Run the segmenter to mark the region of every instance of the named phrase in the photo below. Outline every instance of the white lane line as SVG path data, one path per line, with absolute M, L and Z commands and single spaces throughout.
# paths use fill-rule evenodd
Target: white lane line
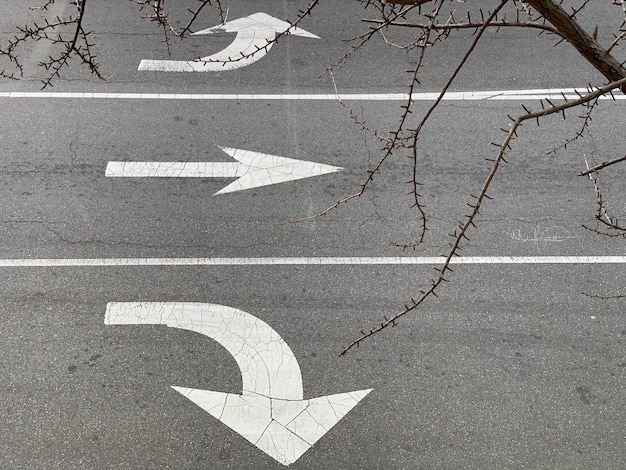
M 339 98 L 343 101 L 406 101 L 410 95 L 403 93 L 370 93 L 310 94 L 203 94 L 181 93 L 104 93 L 82 92 L 15 92 L 0 92 L 0 98 L 25 99 L 99 99 L 154 100 L 231 100 L 239 101 L 252 100 L 276 100 L 335 101 Z M 482 100 L 487 101 L 548 99 L 553 100 L 576 99 L 581 95 L 589 92 L 584 88 L 565 88 L 561 89 L 507 90 L 485 91 L 450 92 L 445 94 L 443 99 L 449 101 L 465 101 Z M 434 101 L 440 94 L 436 93 L 414 93 L 411 97 L 413 101 Z M 615 93 L 613 97 L 607 95 L 599 98 L 621 100 L 626 99 L 626 94 Z
M 445 257 L 260 257 L 256 258 L 78 258 L 20 259 L 0 259 L 0 267 L 104 267 L 127 266 L 257 266 L 302 265 L 318 266 L 333 265 L 440 265 L 445 261 Z M 527 257 L 505 256 L 492 256 L 490 257 L 458 257 L 451 260 L 451 264 L 486 265 L 491 264 L 502 265 L 511 264 L 626 264 L 626 256 L 537 256 Z

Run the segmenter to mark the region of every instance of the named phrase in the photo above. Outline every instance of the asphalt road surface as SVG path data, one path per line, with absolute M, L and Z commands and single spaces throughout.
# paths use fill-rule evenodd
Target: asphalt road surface
M 171 42 L 169 57 L 159 31 L 129 2 L 92 2 L 85 15 L 106 81 L 99 81 L 76 62 L 39 95 L 44 72 L 35 66 L 53 51 L 40 41 L 19 52 L 25 67 L 23 80 L 0 82 L 0 299 L 0 469 L 51 469 L 327 469 L 626 469 L 626 327 L 623 298 L 626 260 L 623 238 L 601 237 L 582 226 L 595 227 L 595 195 L 590 180 L 576 176 L 582 169 L 624 154 L 623 124 L 626 100 L 600 100 L 587 136 L 555 154 L 548 153 L 581 128 L 575 113 L 524 126 L 462 253 L 468 262 L 457 266 L 447 285 L 421 309 L 341 358 L 338 354 L 364 330 L 398 311 L 430 281 L 455 227 L 489 171 L 484 157 L 493 157 L 508 117 L 539 100 L 453 98 L 442 103 L 423 136 L 418 171 L 428 215 L 428 238 L 415 250 L 402 251 L 393 244 L 413 241 L 419 224 L 408 193 L 412 164 L 400 154 L 385 165 L 368 192 L 320 218 L 292 223 L 316 214 L 356 190 L 380 157 L 380 141 L 356 125 L 334 97 L 335 88 L 326 68 L 351 49 L 345 40 L 366 30 L 359 2 L 329 2 L 300 26 L 311 35 L 283 37 L 258 61 L 232 71 L 182 72 L 137 69 L 142 60 L 186 61 L 220 52 L 235 40 L 236 32 L 192 36 Z M 456 92 L 568 89 L 598 81 L 598 75 L 566 45 L 531 31 L 505 30 L 487 36 L 452 88 Z M 398 120 L 409 69 L 416 58 L 377 39 L 354 56 L 333 78 L 346 106 L 384 135 Z M 462 33 L 438 47 L 424 69 L 420 92 L 437 92 L 464 52 L 471 36 Z M 276 18 L 293 18 L 306 1 L 239 1 L 229 6 L 229 21 L 261 12 Z M 1 0 L 0 37 L 5 44 L 15 29 L 41 14 L 9 0 Z M 623 168 L 601 175 L 604 198 L 618 217 L 626 214 Z M 602 41 L 621 20 L 607 1 L 583 18 L 585 25 L 598 24 Z M 208 9 L 197 21 L 197 30 L 215 26 L 220 19 Z M 185 5 L 170 4 L 174 21 L 184 22 Z M 51 5 L 52 14 L 68 14 L 71 5 Z M 387 37 L 402 42 L 409 32 L 396 30 Z M 111 175 L 111 162 L 121 162 L 122 174 Z M 127 162 L 154 162 L 140 171 Z M 415 109 L 424 110 L 433 102 L 426 97 Z

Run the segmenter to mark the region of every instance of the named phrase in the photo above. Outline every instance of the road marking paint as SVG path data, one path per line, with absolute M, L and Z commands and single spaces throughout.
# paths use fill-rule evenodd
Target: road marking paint
M 319 37 L 309 32 L 266 14 L 259 12 L 246 17 L 227 22 L 223 24 L 193 33 L 193 35 L 213 34 L 223 32 L 233 32 L 237 33 L 233 42 L 225 49 L 212 55 L 189 61 L 163 60 L 142 60 L 137 70 L 144 71 L 173 72 L 206 72 L 213 71 L 217 72 L 235 70 L 251 64 L 259 60 L 269 52 L 277 35 L 286 32 L 291 35 L 320 39 Z
M 332 101 L 340 100 L 345 101 L 404 101 L 408 100 L 409 95 L 405 93 L 374 93 L 304 94 L 265 94 L 261 93 L 247 94 L 204 94 L 182 93 L 130 93 L 58 92 L 31 92 L 14 91 L 10 92 L 0 92 L 0 98 L 23 99 L 96 99 L 145 100 L 192 100 L 209 101 L 232 100 L 236 101 L 273 100 Z M 548 99 L 552 100 L 575 99 L 580 98 L 576 91 L 582 94 L 588 93 L 586 89 L 569 89 L 515 90 L 451 92 L 445 94 L 443 101 L 500 101 Z M 434 101 L 440 95 L 436 93 L 415 93 L 410 97 L 414 101 Z M 604 96 L 598 99 L 605 99 L 626 100 L 626 95 L 615 93 L 614 97 Z
M 109 325 L 165 325 L 202 334 L 218 342 L 232 355 L 239 367 L 242 378 L 242 393 L 238 394 L 179 387 L 171 387 L 225 424 L 283 465 L 288 465 L 294 462 L 322 437 L 371 391 L 370 389 L 308 399 L 303 398 L 302 376 L 297 359 L 287 344 L 274 329 L 258 318 L 244 311 L 227 306 L 201 303 L 147 302 L 107 303 L 104 324 Z
M 334 265 L 440 265 L 445 261 L 445 257 L 262 257 L 240 258 L 212 258 L 191 257 L 187 258 L 43 258 L 0 259 L 0 267 L 108 267 L 127 266 L 131 267 L 152 266 L 262 266 L 295 265 L 323 266 Z M 492 256 L 490 257 L 456 257 L 451 260 L 451 264 L 488 265 L 542 264 L 546 265 L 561 264 L 626 264 L 626 256 L 533 256 L 527 257 L 505 256 Z
M 329 165 L 239 149 L 221 147 L 219 148 L 238 161 L 235 162 L 108 162 L 105 172 L 106 177 L 166 177 L 187 178 L 191 177 L 210 178 L 239 178 L 214 194 L 222 194 L 291 181 L 312 177 L 343 170 L 343 168 Z

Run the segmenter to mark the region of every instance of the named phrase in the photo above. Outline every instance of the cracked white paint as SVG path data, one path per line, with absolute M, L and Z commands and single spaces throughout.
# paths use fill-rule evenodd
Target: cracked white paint
M 104 100 L 173 100 L 196 101 L 254 101 L 258 100 L 269 101 L 405 101 L 433 101 L 439 98 L 439 93 L 433 92 L 408 94 L 404 93 L 256 93 L 229 93 L 221 94 L 199 93 L 172 93 L 114 92 L 89 92 L 9 91 L 0 93 L 0 98 L 17 99 L 81 99 Z M 555 89 L 504 90 L 482 91 L 447 92 L 441 99 L 445 101 L 504 101 L 527 100 L 574 100 L 590 91 L 584 88 L 562 88 Z M 626 95 L 621 94 L 599 96 L 598 100 L 610 100 L 615 101 L 626 100 Z
M 396 265 L 400 266 L 419 265 L 437 265 L 446 262 L 445 257 L 418 257 L 397 256 L 393 257 L 263 257 L 241 258 L 83 258 L 44 258 L 0 259 L 0 267 L 34 268 L 77 267 L 93 268 L 98 267 L 133 267 L 204 266 L 329 266 L 375 266 Z M 559 265 L 568 264 L 575 265 L 598 264 L 626 264 L 626 256 L 617 255 L 615 256 L 534 256 L 528 257 L 506 256 L 494 256 L 458 257 L 450 259 L 450 264 L 479 265 Z
M 370 389 L 309 399 L 303 399 L 302 379 L 299 365 L 289 346 L 268 324 L 244 311 L 221 305 L 196 303 L 129 302 L 106 304 L 105 325 L 139 324 L 160 324 L 200 333 L 217 341 L 231 353 L 239 366 L 242 376 L 242 394 L 237 394 L 178 387 L 174 389 L 235 431 L 283 465 L 288 465 L 294 462 L 316 442 L 371 391 Z
M 125 324 L 160 324 L 196 332 L 212 338 L 226 348 L 236 361 L 242 373 L 243 389 L 246 393 L 285 399 L 302 399 L 302 380 L 299 365 L 289 346 L 283 340 L 269 325 L 244 311 L 222 305 L 194 303 L 124 302 L 124 303 L 108 303 L 104 324 L 114 325 Z
M 226 48 L 214 54 L 190 61 L 156 60 L 142 60 L 137 70 L 144 71 L 175 72 L 214 72 L 234 70 L 247 66 L 259 60 L 267 54 L 273 45 L 277 34 L 283 33 L 310 38 L 320 39 L 319 37 L 309 32 L 266 14 L 261 12 L 193 33 L 195 35 L 236 32 L 236 36 L 233 42 Z
M 265 397 L 249 394 L 244 391 L 241 395 L 179 387 L 171 387 L 218 419 L 276 460 L 285 465 L 293 463 L 312 446 L 372 390 L 371 389 L 310 399 L 290 400 Z
M 238 162 L 126 162 L 114 161 L 108 162 L 105 172 L 106 177 L 173 177 L 186 178 L 190 177 L 211 178 L 239 178 L 214 194 L 222 194 L 322 175 L 343 170 L 339 167 L 233 148 L 219 147 Z

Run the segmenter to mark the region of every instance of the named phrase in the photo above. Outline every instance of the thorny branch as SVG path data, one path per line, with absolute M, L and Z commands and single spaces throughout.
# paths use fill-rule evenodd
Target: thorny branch
M 486 159 L 492 162 L 491 169 L 478 195 L 472 196 L 473 202 L 468 204 L 471 209 L 469 213 L 465 215 L 465 221 L 460 221 L 457 229 L 450 235 L 453 239 L 449 250 L 441 267 L 435 268 L 438 273 L 431 281 L 430 287 L 425 290 L 421 290 L 418 299 L 405 306 L 403 310 L 389 318 L 384 317 L 383 322 L 367 331 L 361 331 L 361 336 L 342 350 L 341 355 L 345 354 L 353 348 L 359 346 L 364 340 L 390 326 L 395 326 L 400 318 L 416 309 L 432 296 L 437 296 L 437 290 L 443 282 L 448 282 L 447 274 L 454 272 L 450 266 L 452 259 L 458 255 L 464 240 L 469 240 L 468 233 L 472 227 L 476 227 L 475 222 L 484 201 L 491 198 L 487 193 L 496 174 L 501 166 L 507 163 L 505 157 L 511 148 L 511 144 L 518 134 L 518 130 L 523 123 L 529 120 L 537 120 L 555 114 L 559 114 L 568 109 L 582 105 L 607 94 L 626 85 L 626 78 L 622 78 L 577 99 L 572 101 L 567 101 L 559 105 L 555 105 L 536 111 L 529 111 L 512 120 L 512 124 L 501 144 L 494 144 L 498 149 L 497 156 L 493 159 Z
M 201 1 L 201 5 L 194 10 L 188 8 L 188 12 L 192 15 L 189 21 L 186 26 L 181 29 L 177 34 L 182 37 L 185 33 L 190 32 L 190 29 L 197 19 L 199 15 L 206 5 L 211 5 L 211 2 L 205 1 Z M 221 0 L 216 0 L 216 4 L 217 8 L 222 24 L 226 23 L 228 14 L 228 9 L 224 7 Z
M 491 161 L 490 170 L 478 194 L 471 197 L 470 210 L 452 234 L 452 240 L 444 262 L 419 296 L 398 313 L 366 332 L 344 349 L 342 355 L 382 329 L 395 325 L 401 317 L 416 310 L 431 296 L 435 296 L 452 271 L 450 266 L 476 223 L 482 204 L 489 198 L 488 190 L 499 169 L 505 164 L 513 142 L 524 121 L 541 119 L 577 107 L 584 107 L 583 123 L 579 132 L 554 150 L 566 148 L 568 144 L 584 135 L 599 97 L 620 90 L 626 92 L 626 68 L 615 56 L 626 38 L 626 0 L 612 0 L 612 4 L 620 9 L 621 24 L 614 33 L 610 44 L 605 46 L 600 43 L 597 29 L 591 33 L 584 30 L 577 21 L 577 14 L 593 6 L 591 0 L 579 0 L 577 8 L 561 0 L 503 0 L 494 8 L 486 12 L 478 6 L 468 6 L 462 21 L 457 13 L 458 2 L 450 0 L 357 0 L 366 11 L 375 11 L 379 17 L 364 19 L 367 31 L 350 39 L 350 50 L 327 69 L 336 88 L 333 71 L 339 68 L 370 42 L 378 38 L 415 56 L 415 66 L 408 70 L 407 101 L 402 105 L 398 122 L 387 134 L 371 128 L 343 103 L 353 121 L 381 142 L 381 157 L 369 172 L 359 191 L 340 200 L 326 210 L 308 218 L 320 217 L 364 193 L 389 158 L 405 153 L 413 161 L 410 182 L 412 201 L 419 219 L 417 241 L 409 245 L 396 245 L 403 248 L 414 247 L 423 241 L 427 230 L 427 218 L 418 189 L 423 182 L 418 182 L 419 141 L 425 126 L 487 30 L 514 28 L 553 35 L 570 44 L 609 81 L 608 85 L 590 89 L 589 93 L 569 101 L 563 95 L 564 103 L 541 102 L 542 110 L 532 111 L 524 106 L 524 113 L 514 119 L 502 142 L 497 144 L 497 155 Z M 42 4 L 37 9 L 42 12 L 48 12 L 51 6 L 65 2 L 75 6 L 77 14 L 64 17 L 47 18 L 31 25 L 18 28 L 18 33 L 0 51 L 0 56 L 8 60 L 15 72 L 0 71 L 0 77 L 18 78 L 25 73 L 17 49 L 26 42 L 43 40 L 61 48 L 40 64 L 49 72 L 42 84 L 49 87 L 74 56 L 95 75 L 103 79 L 89 37 L 90 32 L 84 29 L 85 6 L 90 0 L 41 0 Z M 420 77 L 428 51 L 452 35 L 467 29 L 474 35 L 460 62 L 444 83 L 438 98 L 421 118 L 416 126 L 410 125 L 414 102 L 411 98 L 420 86 Z M 166 49 L 169 50 L 170 36 L 182 38 L 188 33 L 207 6 L 214 6 L 223 24 L 228 18 L 227 0 L 195 0 L 195 7 L 188 9 L 189 18 L 182 27 L 176 27 L 169 18 L 166 0 L 128 0 L 149 12 L 146 16 L 161 28 Z M 595 218 L 608 229 L 608 233 L 592 228 L 603 235 L 626 237 L 626 230 L 615 217 L 610 216 L 598 185 L 598 171 L 626 160 L 625 156 L 608 161 L 582 172 L 580 176 L 588 176 L 594 188 L 598 210 Z M 396 28 L 415 30 L 415 36 L 406 44 L 397 44 L 388 36 Z M 320 0 L 309 0 L 308 5 L 297 13 L 296 17 L 290 24 L 295 27 L 320 6 Z M 286 31 L 246 56 L 228 58 L 231 63 L 242 60 L 270 46 L 290 32 Z M 515 12 L 512 19 L 507 18 L 506 5 Z
M 612 165 L 626 160 L 626 155 L 624 155 L 624 156 L 613 159 L 609 161 L 606 161 L 587 170 L 580 173 L 579 172 L 579 176 L 585 176 L 590 174 L 594 172 L 597 172 L 602 169 Z
M 423 128 L 438 106 L 456 78 L 466 63 L 491 22 L 508 2 L 508 0 L 501 0 L 501 3 L 494 9 L 483 23 L 483 25 L 479 28 L 465 54 L 453 72 L 452 72 L 435 101 L 429 108 L 410 137 L 409 144 L 412 152 L 413 172 L 411 183 L 415 206 L 419 209 L 422 225 L 419 236 L 417 241 L 411 245 L 399 245 L 404 249 L 409 247 L 414 248 L 423 241 L 427 227 L 426 226 L 426 215 L 420 203 L 420 195 L 418 192 L 419 181 L 418 183 L 418 143 L 421 132 Z M 406 104 L 408 109 L 409 103 Z
M 582 128 L 575 136 L 558 148 L 566 148 L 569 143 L 583 135 L 591 119 L 591 114 L 597 103 L 598 98 L 617 89 L 626 90 L 626 69 L 611 55 L 611 51 L 623 36 L 624 23 L 620 28 L 620 33 L 614 42 L 608 49 L 604 49 L 597 41 L 597 32 L 590 36 L 579 26 L 575 19 L 576 14 L 584 8 L 588 2 L 584 2 L 570 14 L 564 14 L 563 8 L 551 2 L 530 2 L 552 24 L 546 25 L 518 21 L 511 23 L 492 18 L 480 24 L 482 28 L 507 25 L 521 27 L 533 27 L 556 34 L 571 43 L 583 57 L 610 80 L 610 84 L 575 100 L 557 106 L 549 102 L 550 106 L 536 112 L 528 111 L 514 120 L 513 125 L 503 143 L 498 145 L 499 151 L 498 155 L 493 161 L 491 170 L 478 196 L 471 196 L 474 200 L 470 206 L 472 210 L 452 235 L 454 239 L 443 264 L 438 270 L 438 275 L 432 279 L 429 289 L 421 290 L 419 300 L 413 300 L 399 313 L 389 318 L 385 317 L 381 323 L 367 332 L 361 330 L 361 336 L 342 351 L 343 355 L 369 337 L 387 327 L 396 325 L 399 318 L 416 309 L 431 296 L 437 296 L 437 290 L 446 280 L 447 274 L 453 271 L 450 267 L 451 261 L 455 256 L 460 256 L 459 252 L 470 228 L 475 226 L 474 222 L 479 213 L 479 209 L 484 200 L 489 198 L 487 190 L 501 165 L 506 163 L 505 156 L 522 123 L 530 119 L 539 119 L 557 113 L 562 113 L 567 109 L 580 106 L 587 107 Z M 620 231 L 620 235 L 626 235 L 626 229 L 620 226 L 617 219 L 609 215 L 593 174 L 588 173 L 594 185 L 599 208 L 596 218 L 611 229 Z M 461 29 L 466 27 L 454 27 L 460 24 L 449 22 L 443 23 L 418 24 L 417 28 L 424 31 L 435 29 L 446 31 Z M 381 32 L 384 26 L 401 25 L 406 28 L 413 23 L 384 20 L 373 20 Z M 413 163 L 417 161 L 417 138 L 408 145 L 413 151 Z M 467 21 L 467 27 L 476 31 L 478 24 Z M 617 163 L 625 159 L 613 159 L 609 164 Z M 401 3 L 413 5 L 417 2 L 405 1 Z M 428 111 L 432 112 L 437 106 L 436 102 Z M 450 81 L 440 94 L 441 98 Z M 400 141 L 407 142 L 404 134 Z M 624 1 L 621 5 L 625 12 Z M 411 86 L 416 82 L 412 79 Z M 384 158 L 389 156 L 386 152 Z
M 612 165 L 620 162 L 626 160 L 626 154 L 625 156 L 601 163 L 580 173 L 579 176 L 587 176 L 593 185 L 597 208 L 595 219 L 608 231 L 603 231 L 597 228 L 594 228 L 583 225 L 583 227 L 596 233 L 605 236 L 626 238 L 626 226 L 619 221 L 617 217 L 611 215 L 600 189 L 598 181 L 598 171 Z
M 327 70 L 334 70 L 339 68 L 349 60 L 358 51 L 377 35 L 382 33 L 390 24 L 397 21 L 401 18 L 405 18 L 412 10 L 417 10 L 420 14 L 422 11 L 419 5 L 413 5 L 407 8 L 397 11 L 392 9 L 388 14 L 383 5 L 378 5 L 377 8 L 383 18 L 376 27 L 371 27 L 364 33 L 349 39 L 345 42 L 352 42 L 357 43 L 351 46 L 351 50 L 345 54 L 336 62 L 327 68 Z M 440 1 L 435 12 L 428 14 L 431 18 L 437 16 L 444 2 Z M 426 44 L 424 37 L 419 37 L 412 43 L 417 44 Z M 369 6 L 371 2 L 367 2 L 365 9 Z M 425 28 L 430 31 L 432 28 Z
M 340 200 L 320 213 L 308 217 L 295 220 L 297 222 L 318 218 L 324 216 L 338 207 L 354 199 L 362 196 L 373 181 L 376 174 L 380 173 L 382 166 L 398 147 L 403 147 L 405 126 L 411 113 L 412 95 L 419 83 L 417 76 L 424 57 L 426 48 L 432 45 L 438 38 L 432 39 L 433 30 L 429 29 L 416 40 L 417 47 L 420 51 L 418 62 L 414 69 L 410 72 L 412 76 L 408 91 L 408 102 L 402 106 L 403 111 L 396 129 L 390 132 L 391 136 L 385 140 L 385 144 L 382 149 L 383 154 L 376 165 L 368 171 L 368 175 L 365 181 L 360 184 L 360 190 Z M 426 224 L 426 215 L 419 201 L 419 196 L 416 191 L 415 204 L 420 214 L 421 227 L 420 236 L 423 240 L 427 229 Z M 440 0 L 435 8 L 429 15 L 434 24 L 446 0 Z M 347 54 L 344 59 L 354 53 L 373 36 L 367 34 L 364 39 Z M 368 127 L 361 121 L 351 111 L 351 118 L 364 128 Z M 340 61 L 328 69 L 331 73 L 334 68 L 340 66 L 344 61 Z M 373 28 L 373 32 L 378 32 L 380 28 Z M 410 8 L 400 13 L 406 13 Z M 415 188 L 419 185 L 416 181 Z
M 61 69 L 67 66 L 71 58 L 75 56 L 79 58 L 82 64 L 87 66 L 91 73 L 101 79 L 105 79 L 100 72 L 96 57 L 92 50 L 94 46 L 89 40 L 90 33 L 83 28 L 83 22 L 87 0 L 78 0 L 72 3 L 76 6 L 76 14 L 65 18 L 57 16 L 52 20 L 45 18 L 43 24 L 34 23 L 30 26 L 18 27 L 18 34 L 8 42 L 7 46 L 0 50 L 0 56 L 6 57 L 16 68 L 19 76 L 23 76 L 23 66 L 19 58 L 17 51 L 18 46 L 30 40 L 35 41 L 43 40 L 55 45 L 63 46 L 57 55 L 51 55 L 45 60 L 38 64 L 49 72 L 47 76 L 43 81 L 43 88 L 51 85 L 52 80 L 59 77 Z M 44 4 L 40 6 L 40 10 L 47 10 L 56 0 L 49 0 Z M 0 75 L 11 78 L 17 78 L 15 74 L 3 72 Z
M 267 40 L 265 45 L 261 46 L 256 46 L 255 50 L 249 53 L 241 53 L 240 55 L 233 57 L 229 57 L 226 59 L 214 59 L 202 61 L 204 63 L 224 63 L 222 64 L 237 62 L 248 59 L 249 57 L 253 56 L 262 51 L 266 51 L 276 43 L 284 36 L 291 34 L 292 29 L 297 27 L 308 16 L 310 16 L 315 7 L 319 4 L 320 0 L 311 0 L 307 7 L 299 11 L 296 19 L 290 22 L 291 26 L 288 30 L 277 33 L 273 39 Z
M 562 37 L 566 38 L 569 43 L 592 65 L 610 81 L 616 81 L 626 76 L 626 68 L 599 43 L 596 38 L 596 34 L 590 35 L 576 22 L 574 18 L 576 11 L 572 14 L 568 14 L 562 6 L 552 1 L 532 0 L 525 0 L 529 4 L 557 29 Z M 621 89 L 626 94 L 626 86 Z M 580 7 L 584 8 L 586 2 Z
M 58 24 L 63 26 L 75 23 L 74 33 L 69 41 L 65 40 L 59 33 L 56 38 L 52 38 L 45 33 L 34 31 L 38 38 L 49 39 L 54 44 L 61 44 L 65 45 L 65 49 L 57 58 L 49 56 L 48 60 L 40 63 L 46 70 L 51 71 L 44 83 L 44 88 L 51 84 L 51 80 L 58 77 L 61 69 L 66 66 L 72 56 L 75 55 L 81 59 L 81 63 L 88 66 L 91 72 L 99 78 L 104 79 L 100 72 L 98 64 L 95 60 L 96 56 L 92 52 L 93 44 L 89 42 L 88 37 L 90 33 L 85 31 L 83 27 L 83 22 L 85 11 L 86 0 L 78 0 L 76 4 L 78 12 L 74 19 L 71 17 L 66 21 L 59 20 Z M 51 30 L 57 29 L 53 26 Z
M 43 4 L 31 8 L 32 10 L 49 11 L 53 5 L 61 5 L 67 2 L 75 7 L 76 14 L 65 17 L 57 16 L 50 18 L 46 17 L 29 25 L 17 27 L 18 32 L 0 51 L 0 57 L 5 57 L 14 68 L 15 72 L 0 70 L 0 77 L 16 79 L 24 76 L 24 68 L 17 50 L 27 42 L 44 40 L 55 46 L 61 46 L 60 51 L 54 49 L 47 59 L 38 64 L 49 72 L 42 81 L 42 89 L 52 85 L 52 81 L 60 77 L 60 71 L 67 66 L 73 57 L 79 58 L 81 64 L 87 66 L 92 74 L 103 80 L 105 79 L 100 70 L 96 54 L 92 52 L 95 45 L 89 39 L 91 32 L 85 29 L 83 23 L 87 4 L 93 4 L 93 0 L 46 0 Z M 170 36 L 183 37 L 190 29 L 203 9 L 207 6 L 214 5 L 221 19 L 225 23 L 228 9 L 223 6 L 223 0 L 197 0 L 198 6 L 194 9 L 188 9 L 191 18 L 184 28 L 177 29 L 170 20 L 165 0 L 127 0 L 138 5 L 140 11 L 148 9 L 152 12 L 146 16 L 162 29 L 165 46 L 168 53 L 170 48 Z
M 393 22 L 377 19 L 364 19 L 364 23 L 371 23 L 381 25 L 388 27 L 390 26 L 421 29 L 425 30 L 431 28 L 439 31 L 456 30 L 463 30 L 465 29 L 476 30 L 483 27 L 484 23 L 480 22 L 474 22 L 470 19 L 466 22 L 452 23 L 448 22 L 441 24 L 432 25 L 421 23 L 397 22 Z M 504 20 L 492 21 L 486 26 L 489 28 L 523 28 L 536 29 L 553 34 L 560 35 L 557 29 L 547 24 L 531 21 L 520 21 L 519 19 L 515 21 L 508 21 Z
M 163 30 L 165 44 L 168 51 L 170 42 L 169 35 L 172 34 L 180 38 L 184 37 L 186 33 L 190 32 L 193 25 L 206 6 L 214 6 L 222 22 L 225 23 L 228 15 L 228 10 L 224 5 L 222 0 L 196 0 L 197 5 L 196 8 L 187 8 L 187 11 L 191 16 L 187 24 L 181 28 L 176 28 L 169 19 L 168 9 L 166 7 L 166 0 L 128 0 L 136 3 L 141 11 L 145 9 L 150 9 L 154 12 L 146 16 Z
M 582 294 L 586 296 L 594 299 L 605 300 L 618 300 L 626 298 L 626 295 L 621 294 L 608 296 L 601 295 L 595 294 L 590 294 L 586 292 L 583 291 Z
M 576 132 L 574 136 L 565 140 L 562 144 L 552 149 L 548 154 L 556 154 L 559 150 L 564 149 L 573 142 L 583 137 L 588 129 L 592 120 L 592 115 L 593 111 L 598 104 L 598 99 L 597 99 L 580 106 L 585 108 L 585 113 L 578 117 L 583 120 L 580 130 Z

